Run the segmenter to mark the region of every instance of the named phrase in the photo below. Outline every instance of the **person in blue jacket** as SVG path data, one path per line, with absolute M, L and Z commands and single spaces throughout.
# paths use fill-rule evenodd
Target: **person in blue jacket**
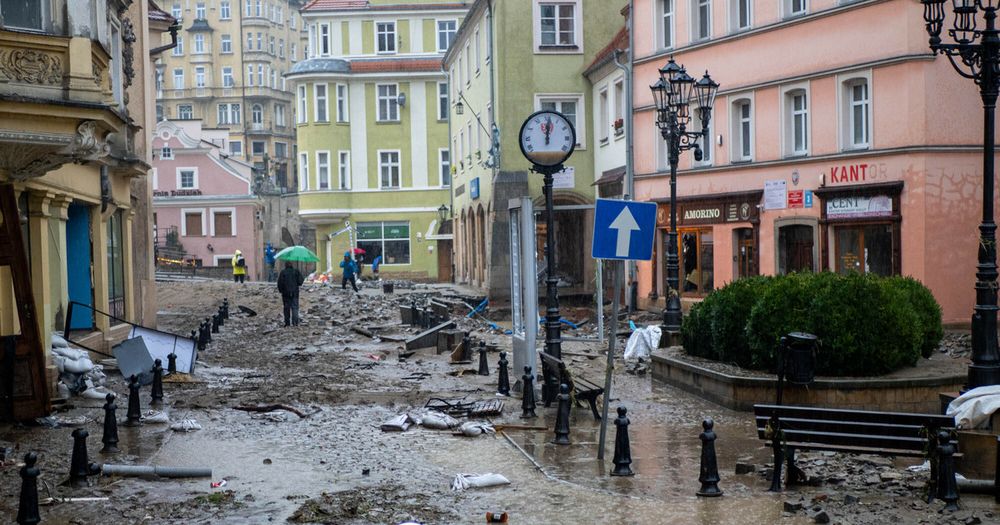
M 354 291 L 358 292 L 356 281 L 357 268 L 356 264 L 351 257 L 349 252 L 345 252 L 343 261 L 341 261 L 340 266 L 342 269 L 342 289 L 346 289 L 346 284 L 350 282 Z
M 382 261 L 382 255 L 377 255 L 379 256 L 375 257 L 372 263 L 372 270 L 375 281 L 379 279 L 379 268 Z

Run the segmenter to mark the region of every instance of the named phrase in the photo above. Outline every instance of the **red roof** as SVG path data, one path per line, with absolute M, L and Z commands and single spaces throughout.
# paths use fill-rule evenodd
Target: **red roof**
M 315 9 L 317 10 L 336 9 L 362 9 L 368 6 L 368 0 L 312 0 L 301 9 L 303 11 Z
M 159 8 L 152 0 L 148 0 L 148 19 L 152 21 L 160 21 L 165 22 L 168 24 L 173 24 L 176 20 L 173 16 Z
M 425 4 L 406 4 L 406 3 L 382 5 L 370 5 L 367 0 L 312 0 L 301 9 L 302 11 L 343 10 L 421 10 L 446 9 L 455 9 L 467 7 L 468 2 L 460 2 Z
M 442 59 L 375 59 L 373 60 L 354 60 L 350 61 L 351 72 L 356 73 L 406 72 L 436 72 L 441 70 L 442 66 Z
M 585 70 L 585 75 L 613 58 L 614 54 L 617 49 L 627 50 L 629 46 L 628 29 L 624 27 L 612 38 L 611 42 L 598 52 L 591 64 Z

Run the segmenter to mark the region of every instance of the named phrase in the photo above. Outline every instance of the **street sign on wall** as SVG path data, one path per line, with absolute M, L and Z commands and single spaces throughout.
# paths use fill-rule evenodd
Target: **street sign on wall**
M 651 260 L 656 220 L 656 204 L 620 200 L 596 199 L 592 249 L 592 257 L 596 259 Z

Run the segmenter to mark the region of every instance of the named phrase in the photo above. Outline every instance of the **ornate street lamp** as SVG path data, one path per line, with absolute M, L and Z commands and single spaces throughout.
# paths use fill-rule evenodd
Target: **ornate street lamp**
M 719 84 L 713 81 L 707 71 L 703 77 L 697 81 L 687 74 L 683 66 L 677 64 L 672 57 L 660 71 L 660 79 L 650 87 L 657 113 L 656 123 L 667 146 L 670 171 L 670 227 L 666 257 L 667 275 L 666 282 L 668 291 L 663 316 L 664 331 L 675 332 L 680 330 L 682 315 L 679 295 L 677 241 L 676 192 L 676 173 L 681 151 L 694 150 L 694 158 L 701 161 L 702 153 L 698 140 L 703 139 L 710 148 L 707 130 Z M 689 105 L 694 96 L 702 131 L 688 133 L 686 129 L 691 117 Z
M 437 209 L 439 216 L 442 223 L 447 220 L 448 216 L 449 209 L 447 205 L 443 204 Z
M 954 25 L 947 33 L 955 43 L 942 43 L 941 33 L 945 16 L 945 0 L 921 0 L 931 51 L 946 55 L 959 75 L 973 80 L 979 87 L 984 108 L 983 193 L 983 217 L 980 226 L 976 290 L 976 302 L 972 319 L 972 363 L 969 368 L 967 388 L 1000 384 L 1000 354 L 998 350 L 997 323 L 997 287 L 996 243 L 993 200 L 994 190 L 995 111 L 1000 83 L 1000 34 L 996 24 L 998 0 L 953 0 Z M 985 26 L 982 30 L 977 22 L 981 15 Z

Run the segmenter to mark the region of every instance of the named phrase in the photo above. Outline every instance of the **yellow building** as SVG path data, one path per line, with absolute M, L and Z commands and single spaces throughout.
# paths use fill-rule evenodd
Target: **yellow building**
M 260 170 L 266 169 L 280 188 L 292 188 L 290 167 L 295 151 L 294 108 L 292 94 L 283 75 L 291 70 L 294 64 L 305 57 L 307 41 L 306 29 L 298 10 L 299 0 L 164 0 L 163 8 L 182 21 L 183 29 L 177 37 L 178 45 L 160 57 L 156 67 L 158 119 L 201 119 L 206 128 L 224 128 L 229 130 L 229 141 L 221 146 L 232 155 L 247 160 Z
M 152 78 L 151 47 L 159 42 L 174 20 L 148 0 L 83 1 L 55 0 L 48 2 L 0 2 L 0 195 L 12 196 L 18 210 L 7 210 L 7 217 L 19 217 L 31 283 L 0 266 L 0 336 L 37 337 L 42 344 L 18 349 L 14 373 L 15 414 L 19 419 L 46 412 L 56 376 L 48 354 L 52 332 L 64 329 L 72 301 L 126 320 L 155 325 L 155 300 L 151 259 L 151 203 L 149 132 L 154 128 L 153 86 L 143 79 Z M 106 348 L 127 334 L 127 325 L 118 325 L 112 318 L 77 307 L 70 327 L 93 348 Z M 30 284 L 31 301 L 14 299 L 18 284 Z M 17 251 L 9 241 L 0 251 L 8 255 Z M 34 325 L 20 323 L 25 312 L 33 317 Z M 11 372 L 0 363 L 0 377 Z

